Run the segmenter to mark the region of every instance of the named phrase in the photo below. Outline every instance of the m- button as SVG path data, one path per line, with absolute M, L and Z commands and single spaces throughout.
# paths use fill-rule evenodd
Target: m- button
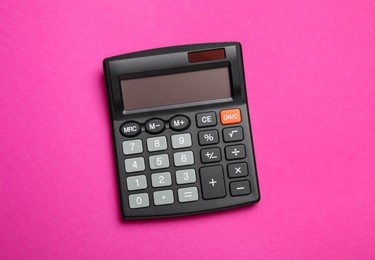
M 224 125 L 240 123 L 242 119 L 241 118 L 241 114 L 240 109 L 236 108 L 238 109 L 234 109 L 224 110 L 220 111 L 220 116 L 221 124 Z
M 205 112 L 207 113 L 203 113 L 197 114 L 196 118 L 197 122 L 197 126 L 199 127 L 203 127 L 214 126 L 217 124 L 216 120 L 216 116 L 215 112 Z

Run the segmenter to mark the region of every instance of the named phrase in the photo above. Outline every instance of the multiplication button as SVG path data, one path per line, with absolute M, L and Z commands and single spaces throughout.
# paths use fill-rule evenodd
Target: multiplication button
M 231 178 L 244 177 L 248 175 L 248 168 L 246 163 L 244 162 L 240 163 L 238 163 L 228 164 L 228 172 L 229 178 Z

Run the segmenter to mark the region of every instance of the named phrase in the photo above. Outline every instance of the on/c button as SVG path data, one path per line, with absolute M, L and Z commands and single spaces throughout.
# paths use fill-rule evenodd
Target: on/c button
M 225 125 L 232 124 L 240 123 L 241 121 L 241 114 L 240 109 L 236 108 L 238 109 L 234 109 L 224 110 L 220 111 L 220 116 L 221 124 Z

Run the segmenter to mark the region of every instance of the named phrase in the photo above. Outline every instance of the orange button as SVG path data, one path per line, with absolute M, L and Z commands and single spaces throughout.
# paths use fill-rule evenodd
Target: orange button
M 220 115 L 221 123 L 224 125 L 240 123 L 241 121 L 241 114 L 240 109 L 231 109 L 227 110 L 224 110 L 220 111 Z

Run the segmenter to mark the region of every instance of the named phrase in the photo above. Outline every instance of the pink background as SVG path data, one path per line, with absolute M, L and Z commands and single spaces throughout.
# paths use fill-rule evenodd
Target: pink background
M 336 0 L 238 1 L 77 1 L 1 0 L 0 5 L 0 157 L 0 259 L 153 259 L 214 259 L 375 259 L 374 197 L 375 185 L 375 1 Z M 109 56 L 146 49 L 174 45 L 215 41 L 240 41 L 243 46 L 245 69 L 262 200 L 255 206 L 197 216 L 145 221 L 121 221 L 112 140 L 101 59 Z

